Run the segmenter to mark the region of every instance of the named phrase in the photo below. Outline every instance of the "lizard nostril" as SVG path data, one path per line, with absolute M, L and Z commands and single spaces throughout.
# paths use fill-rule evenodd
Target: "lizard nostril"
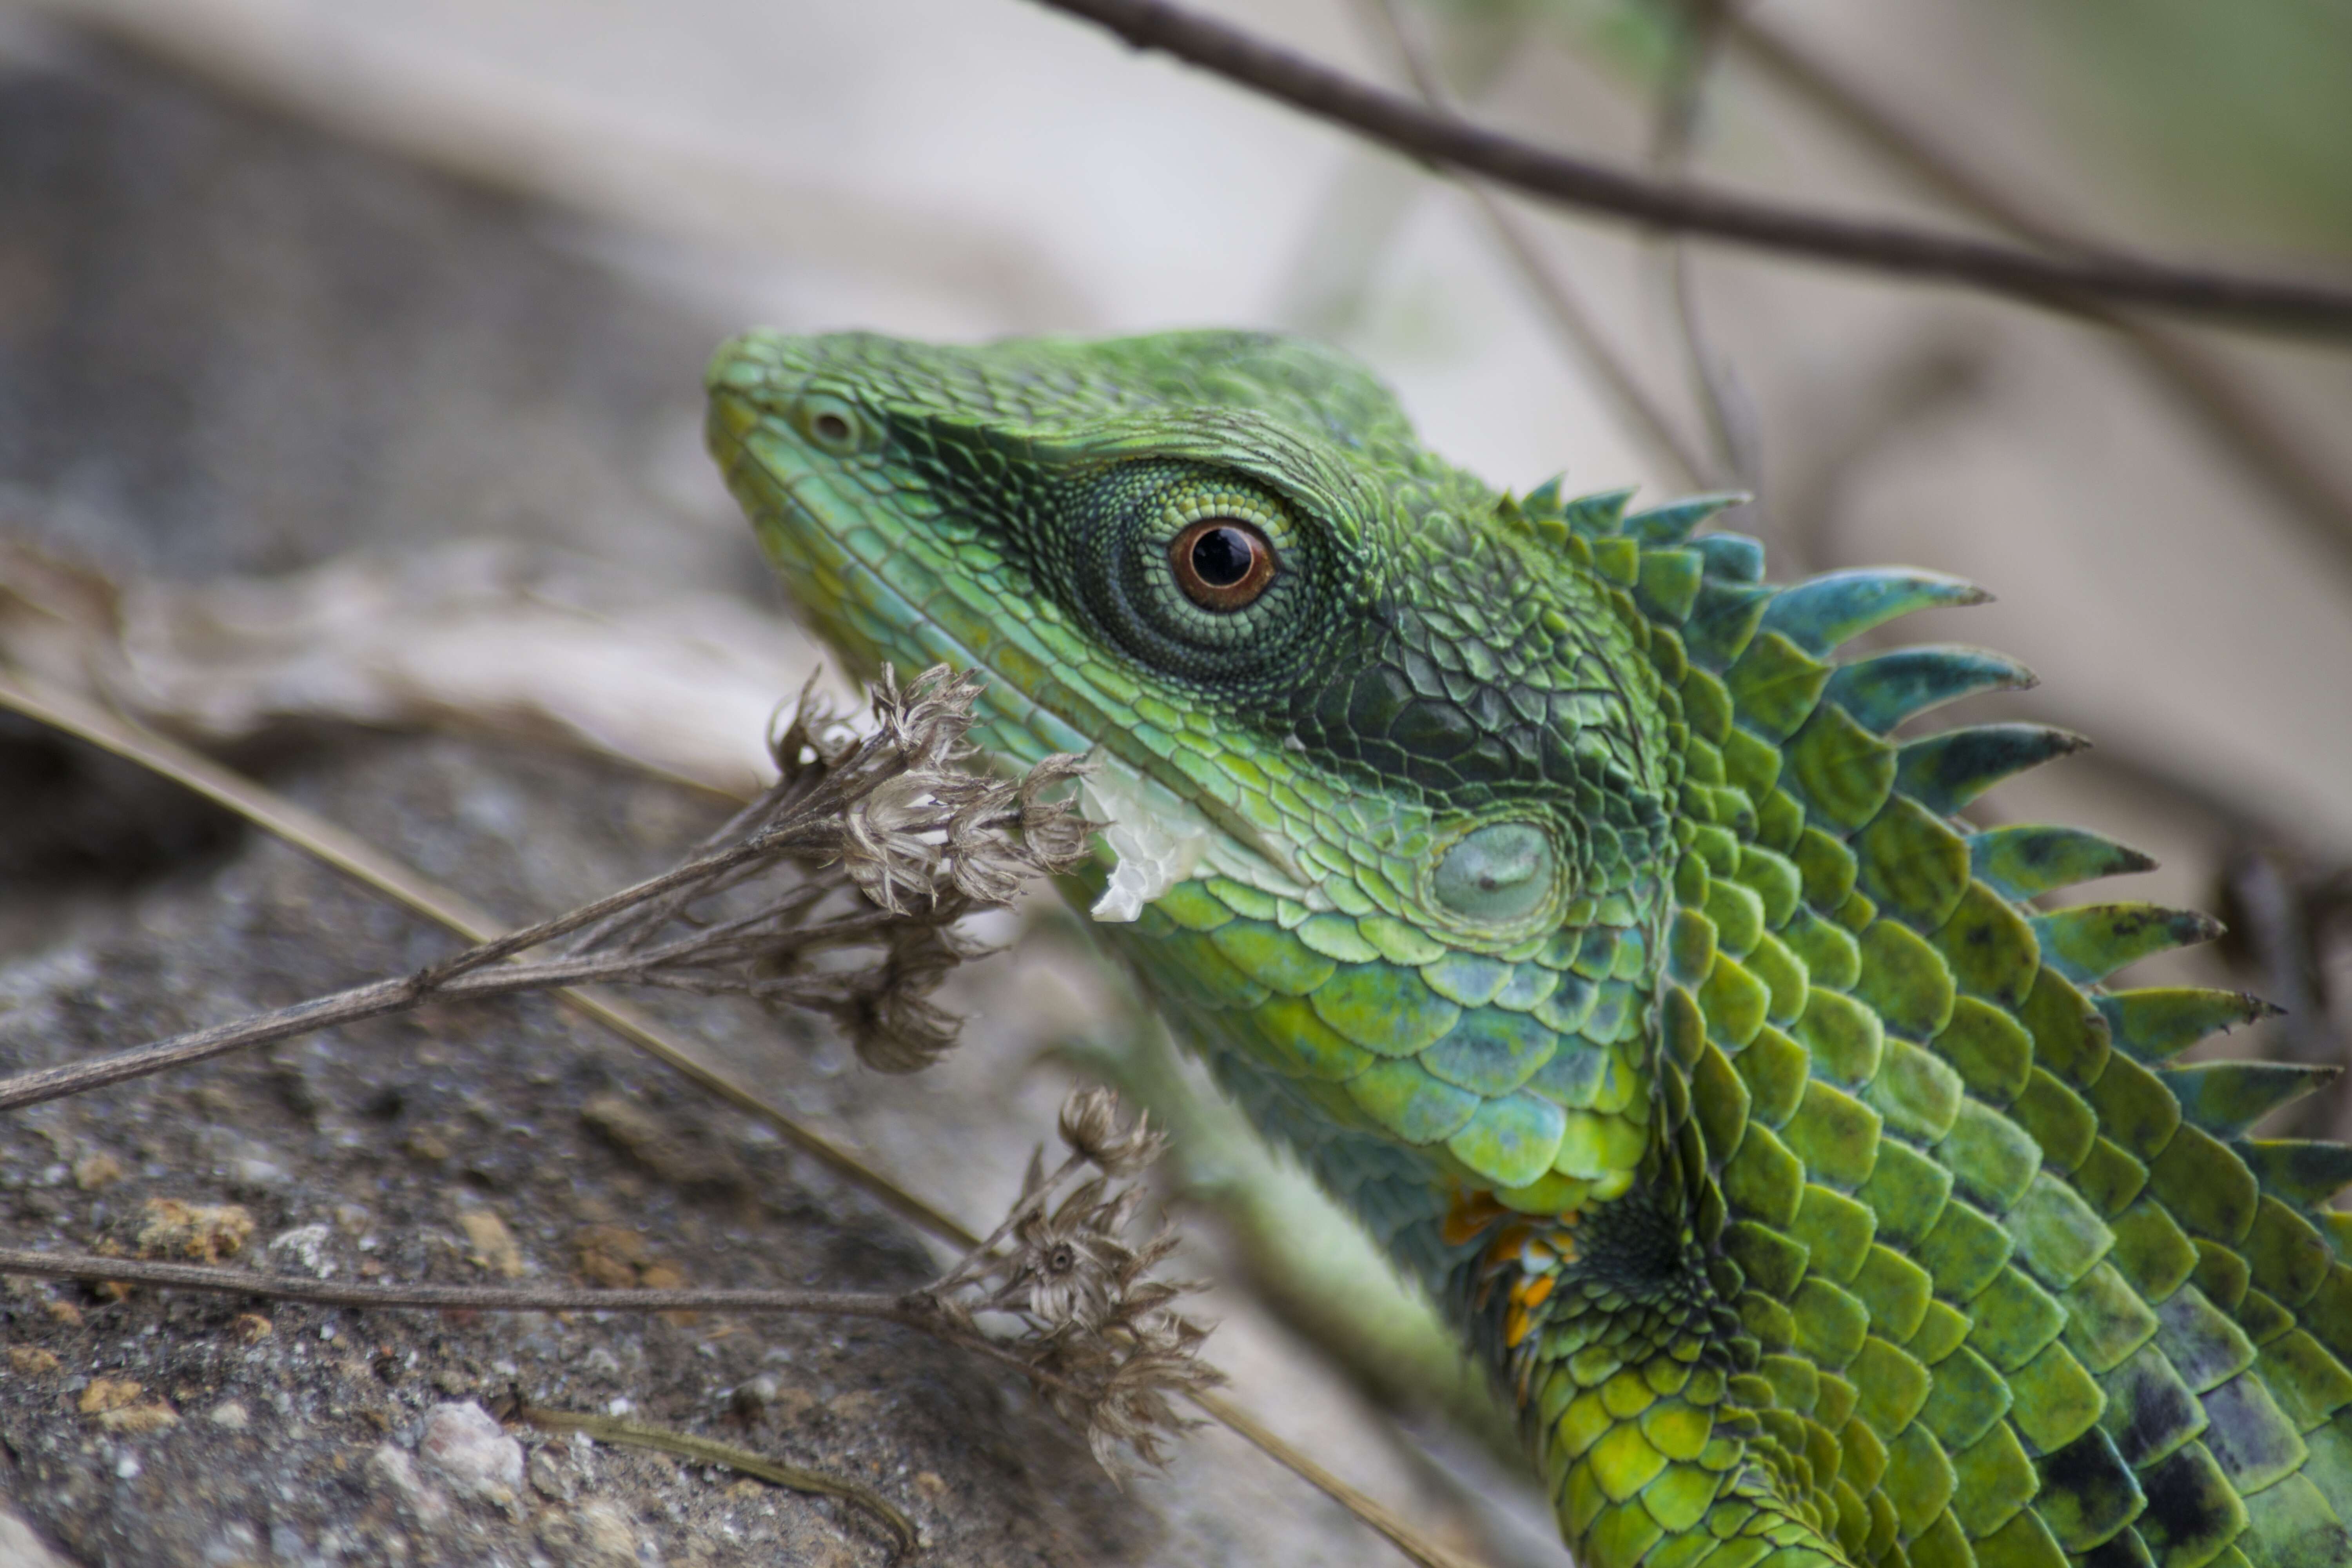
M 872 444 L 875 428 L 855 405 L 843 398 L 821 391 L 803 393 L 787 411 L 793 423 L 812 445 L 834 456 L 847 457 Z

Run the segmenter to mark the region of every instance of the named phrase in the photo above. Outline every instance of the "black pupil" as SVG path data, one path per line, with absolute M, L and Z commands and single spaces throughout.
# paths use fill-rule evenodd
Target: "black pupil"
M 1203 532 L 1192 546 L 1192 565 L 1202 582 L 1215 587 L 1228 587 L 1245 579 L 1254 563 L 1255 551 L 1252 540 L 1238 528 L 1224 525 Z

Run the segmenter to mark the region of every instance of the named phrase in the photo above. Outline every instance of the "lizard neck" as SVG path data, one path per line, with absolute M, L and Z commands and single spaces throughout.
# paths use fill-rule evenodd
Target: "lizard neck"
M 1837 1568 L 1858 1559 L 1842 1542 L 1869 1522 L 1855 1496 L 1856 1519 L 1844 1518 L 1835 1434 L 1850 1415 L 1853 1391 L 1817 1385 L 1810 1415 L 1794 1414 L 1780 1401 L 1737 1306 L 1739 1275 L 1702 1243 L 1693 1216 L 1704 1211 L 1711 1178 L 1671 1139 L 1625 1196 L 1552 1217 L 1513 1214 L 1476 1198 L 1458 1202 L 1445 1222 L 1445 1240 L 1471 1247 L 1449 1285 L 1471 1340 L 1517 1411 L 1566 1538 L 1586 1568 L 1632 1568 L 1668 1537 L 1682 1544 L 1674 1563 L 1735 1568 Z

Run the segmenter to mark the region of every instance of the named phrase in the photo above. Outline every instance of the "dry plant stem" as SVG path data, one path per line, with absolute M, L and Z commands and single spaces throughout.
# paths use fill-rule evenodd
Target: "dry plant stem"
M 654 1449 L 702 1464 L 721 1466 L 789 1489 L 837 1496 L 875 1515 L 893 1533 L 900 1554 L 915 1550 L 919 1535 L 912 1520 L 879 1493 L 842 1478 L 778 1461 L 740 1447 L 686 1433 L 602 1415 L 555 1410 L 529 1404 L 517 1393 L 496 1412 L 501 1420 L 520 1422 L 548 1430 L 576 1431 L 604 1444 Z
M 2352 332 L 2352 289 L 2179 266 L 2107 249 L 2095 255 L 2051 256 L 1998 242 L 1817 213 L 1714 189 L 1675 187 L 1541 147 L 1423 107 L 1216 20 L 1160 0 L 1035 0 L 1038 5 L 1100 25 L 1139 50 L 1156 48 L 1433 165 L 1485 177 L 1561 205 L 1890 276 L 1961 283 L 2067 313 L 2083 313 L 2082 297 L 2204 316 L 2220 322 L 2337 336 Z
M 163 1289 L 245 1295 L 322 1307 L 495 1311 L 656 1311 L 687 1310 L 856 1317 L 886 1321 L 930 1331 L 944 1325 L 939 1313 L 907 1298 L 872 1293 L 742 1289 L 488 1287 L 457 1285 L 339 1283 L 222 1267 L 0 1247 L 0 1274 L 129 1283 Z
M 436 998 L 501 994 L 498 989 L 462 980 L 443 987 L 420 988 L 411 977 L 381 981 L 209 1028 L 193 1031 L 142 1047 L 85 1062 L 22 1073 L 0 1080 L 0 1110 L 13 1110 L 80 1093 L 286 1037 L 412 1008 Z M 530 989 L 534 981 L 504 989 Z
M 1367 1525 L 1392 1542 L 1404 1556 L 1425 1568 L 1486 1568 L 1478 1560 L 1454 1551 L 1427 1538 L 1386 1507 L 1350 1488 L 1309 1460 L 1302 1459 L 1291 1467 L 1314 1484 L 1335 1496 L 1350 1494 L 1361 1500 L 1349 1506 Z M 1250 1442 L 1270 1452 L 1288 1447 L 1246 1411 L 1215 1393 L 1198 1393 L 1189 1396 L 1199 1407 Z
M 425 879 L 350 832 L 163 735 L 18 672 L 0 672 L 0 704 L 168 777 L 409 909 L 474 942 L 490 941 L 500 928 L 499 920 L 455 892 Z M 792 1115 L 692 1043 L 667 1031 L 633 1005 L 592 989 L 564 988 L 556 998 L 722 1100 L 772 1127 L 785 1142 L 909 1221 L 959 1247 L 971 1247 L 978 1238 L 951 1216 L 901 1187 L 853 1153 L 802 1125 Z
M 0 1275 L 121 1283 L 326 1307 L 487 1311 L 656 1312 L 678 1310 L 860 1318 L 910 1328 L 989 1359 L 999 1361 L 1050 1386 L 1063 1382 L 985 1336 L 962 1328 L 923 1296 L 748 1289 L 592 1289 L 336 1283 L 204 1265 L 161 1262 L 98 1255 L 0 1247 Z
M 0 1110 L 12 1110 L 88 1091 L 294 1036 L 442 1002 L 474 1000 L 597 982 L 626 982 L 704 989 L 703 984 L 663 977 L 662 966 L 703 946 L 698 939 L 688 939 L 648 952 L 582 956 L 536 963 L 506 964 L 485 973 L 472 973 L 474 953 L 506 944 L 491 942 L 412 975 L 389 978 L 200 1030 L 95 1060 L 32 1071 L 0 1079 Z M 889 920 L 879 912 L 869 918 L 838 921 L 809 929 L 810 945 L 880 930 Z M 793 983 L 778 982 L 773 990 L 787 994 Z
M 601 1289 L 334 1283 L 213 1266 L 151 1261 L 98 1255 L 0 1247 L 0 1273 L 235 1295 L 321 1307 L 488 1311 L 656 1312 L 679 1310 L 861 1318 L 912 1328 L 1053 1384 L 1061 1381 L 1037 1372 L 1023 1357 L 982 1335 L 960 1328 L 919 1294 L 904 1297 L 864 1293 L 745 1289 Z
M 2201 343 L 2175 330 L 2085 301 L 2082 312 L 2114 329 L 2142 363 L 2292 508 L 2314 540 L 2342 567 L 2352 567 L 2352 483 L 2282 422 L 2261 393 Z M 1723 41 L 1850 134 L 1895 163 L 1913 180 L 1956 206 L 2042 246 L 2082 251 L 2086 243 L 1969 166 L 1965 160 L 1849 81 L 1751 5 L 1730 5 L 1722 16 Z
M 577 907 L 566 912 L 483 942 L 420 972 L 414 979 L 421 986 L 440 986 L 484 965 L 499 962 L 682 888 L 700 886 L 718 874 L 774 852 L 774 846 L 754 837 L 724 850 L 702 855 L 656 877 Z
M 89 1061 L 0 1078 L 0 1110 L 14 1110 L 84 1092 L 295 1036 L 416 1008 L 434 1002 L 468 1001 L 599 982 L 668 984 L 698 991 L 703 985 L 661 979 L 657 965 L 696 944 L 683 942 L 650 953 L 583 957 L 500 967 L 486 973 L 459 973 L 442 979 L 431 969 L 408 976 L 388 978 Z M 866 921 L 834 922 L 811 933 L 826 937 L 879 929 L 883 916 Z
M 334 1283 L 202 1265 L 148 1261 L 98 1255 L 0 1247 L 0 1273 L 236 1295 L 320 1307 L 487 1311 L 653 1312 L 696 1311 L 848 1317 L 889 1322 L 916 1330 L 1037 1376 L 1026 1361 L 982 1335 L 962 1330 L 920 1296 L 741 1289 L 593 1289 Z
M 167 776 L 430 920 L 475 941 L 489 941 L 499 927 L 496 919 L 455 892 L 416 874 L 360 837 L 147 728 L 16 671 L 0 670 L 0 704 Z M 559 998 L 718 1096 L 773 1128 L 784 1140 L 927 1232 L 965 1250 L 980 1247 L 983 1238 L 951 1216 L 798 1122 L 793 1115 L 627 1004 L 588 990 L 566 989 Z M 1225 1398 L 1197 1394 L 1188 1397 L 1275 1462 L 1322 1492 L 1427 1568 L 1480 1568 L 1480 1564 L 1430 1540 L 1368 1494 L 1336 1477 Z M 109 1278 L 121 1278 L 128 1260 L 105 1258 Z M 29 1260 L 60 1256 L 22 1251 L 7 1255 Z M 16 1271 L 20 1265 L 0 1262 L 0 1271 Z
M 1680 483 L 1698 487 L 1721 480 L 1608 341 L 1580 296 L 1551 267 L 1531 232 L 1491 190 L 1475 179 L 1463 178 L 1457 183 L 1479 212 L 1494 240 L 1526 284 L 1561 338 L 1615 405 L 1630 431 Z M 1360 5 L 1407 73 L 1423 102 L 1441 112 L 1448 107 L 1443 85 L 1425 50 L 1399 13 L 1396 0 L 1371 0 Z

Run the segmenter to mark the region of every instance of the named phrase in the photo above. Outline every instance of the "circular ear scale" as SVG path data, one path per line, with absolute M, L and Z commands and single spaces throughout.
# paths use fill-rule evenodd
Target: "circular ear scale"
M 1493 823 L 1465 835 L 1447 850 L 1433 877 L 1432 890 L 1437 900 L 1460 914 L 1482 921 L 1504 921 L 1524 916 L 1538 907 L 1551 892 L 1555 857 L 1549 836 L 1533 824 Z

